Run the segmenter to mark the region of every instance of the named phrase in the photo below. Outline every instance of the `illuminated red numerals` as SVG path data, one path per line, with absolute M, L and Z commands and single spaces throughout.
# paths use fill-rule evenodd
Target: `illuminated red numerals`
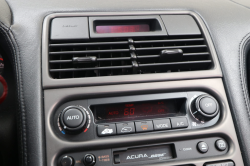
M 130 115 L 134 115 L 135 111 L 135 108 L 130 108 Z
M 124 111 L 124 115 L 127 116 L 129 115 L 129 110 L 128 112 L 129 108 L 125 108 Z
M 125 108 L 124 111 L 124 116 L 133 115 L 134 115 L 135 111 L 135 108 Z

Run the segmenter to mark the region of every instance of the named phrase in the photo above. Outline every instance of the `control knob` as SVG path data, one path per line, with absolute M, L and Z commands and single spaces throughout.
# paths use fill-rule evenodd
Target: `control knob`
M 60 115 L 60 122 L 61 126 L 66 133 L 71 134 L 76 134 L 81 132 L 86 125 L 87 120 L 87 116 L 85 111 L 84 108 L 83 108 L 79 106 L 69 106 L 62 111 Z
M 219 110 L 219 105 L 216 99 L 209 95 L 202 95 L 198 97 L 191 103 L 191 112 L 194 118 L 200 121 L 205 122 L 210 120 L 216 116 L 218 114 Z
M 85 166 L 94 166 L 96 162 L 96 159 L 94 155 L 90 154 L 86 154 L 83 159 L 83 162 Z
M 74 159 L 72 157 L 68 156 L 64 156 L 61 160 L 60 162 L 61 166 L 74 166 Z

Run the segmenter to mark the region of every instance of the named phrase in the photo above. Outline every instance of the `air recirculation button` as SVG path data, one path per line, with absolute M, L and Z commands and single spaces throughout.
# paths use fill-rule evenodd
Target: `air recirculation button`
M 76 106 L 70 106 L 66 108 L 62 111 L 62 112 L 60 116 L 60 122 L 64 130 L 65 131 L 72 134 L 81 132 L 85 125 L 87 120 L 87 117 L 85 111 L 84 112 L 83 108 Z

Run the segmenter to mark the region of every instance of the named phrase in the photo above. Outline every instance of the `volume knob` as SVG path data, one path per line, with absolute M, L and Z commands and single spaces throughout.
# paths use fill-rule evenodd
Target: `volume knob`
M 66 131 L 68 133 L 76 133 L 81 132 L 85 125 L 87 120 L 87 117 L 85 112 L 83 108 L 76 106 L 70 106 L 66 108 L 61 112 L 60 118 L 60 122 L 65 132 Z
M 202 95 L 198 97 L 197 97 L 193 103 L 192 104 L 192 114 L 197 120 L 205 122 L 206 121 L 208 121 L 215 117 L 218 113 L 219 111 L 219 107 L 218 103 L 216 99 L 209 95 Z

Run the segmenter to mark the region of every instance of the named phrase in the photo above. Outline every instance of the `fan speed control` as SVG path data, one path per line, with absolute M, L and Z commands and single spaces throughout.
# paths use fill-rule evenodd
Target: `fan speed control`
M 87 120 L 87 116 L 85 111 L 84 108 L 83 108 L 79 106 L 69 106 L 62 111 L 60 115 L 60 122 L 62 127 L 65 132 L 71 134 L 80 133 L 85 128 Z
M 191 112 L 194 118 L 200 121 L 204 122 L 208 121 L 212 119 L 217 115 L 219 111 L 219 107 L 218 103 L 216 99 L 209 95 L 200 95 L 202 96 L 198 96 L 191 104 Z

